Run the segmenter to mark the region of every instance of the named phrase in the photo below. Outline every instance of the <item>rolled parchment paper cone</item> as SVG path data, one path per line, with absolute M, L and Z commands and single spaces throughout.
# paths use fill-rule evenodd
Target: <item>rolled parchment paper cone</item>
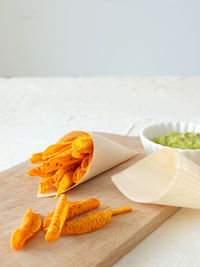
M 135 152 L 120 144 L 102 136 L 102 135 L 95 133 L 92 132 L 88 133 L 92 137 L 93 143 L 93 155 L 92 160 L 88 169 L 84 176 L 83 176 L 79 182 L 67 190 L 65 192 L 88 180 L 101 173 L 125 161 L 134 156 L 135 156 Z M 37 196 L 40 197 L 56 196 L 56 190 L 53 188 L 43 195 L 38 192 Z M 65 136 L 58 141 L 59 142 L 61 142 L 66 141 Z M 72 135 L 73 137 L 73 132 L 69 133 L 71 134 L 65 135 L 67 136 Z M 79 133 L 83 133 L 85 132 L 81 132 Z
M 146 157 L 142 160 L 133 165 L 122 172 L 117 174 L 112 177 L 112 181 L 123 194 L 130 199 L 137 202 L 158 204 L 191 208 L 200 208 L 200 167 L 195 163 L 173 149 L 162 149 Z

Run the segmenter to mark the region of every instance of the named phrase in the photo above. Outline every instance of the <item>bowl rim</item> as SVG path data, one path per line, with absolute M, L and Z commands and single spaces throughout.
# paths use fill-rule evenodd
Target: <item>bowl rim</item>
M 151 127 L 163 125 L 163 124 L 165 125 L 170 123 L 175 124 L 185 123 L 186 124 L 194 124 L 196 127 L 198 124 L 200 128 L 200 123 L 189 121 L 167 121 L 165 122 L 159 122 L 150 124 L 142 128 L 140 132 L 140 138 L 143 139 L 144 139 L 152 145 L 160 149 L 169 148 L 174 149 L 181 152 L 195 152 L 199 152 L 200 150 L 200 149 L 188 149 L 174 148 L 167 146 L 166 146 L 159 144 L 156 143 L 151 140 L 144 135 L 144 131 L 149 128 Z

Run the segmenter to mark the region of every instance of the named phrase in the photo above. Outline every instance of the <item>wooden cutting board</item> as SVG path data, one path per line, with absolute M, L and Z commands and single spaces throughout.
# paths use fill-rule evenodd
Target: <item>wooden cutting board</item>
M 27 208 L 31 207 L 33 211 L 39 213 L 44 217 L 54 209 L 57 201 L 53 197 L 49 198 L 42 198 L 38 199 L 36 196 L 38 187 L 38 178 L 26 176 L 26 170 L 31 167 L 29 160 L 8 170 L 0 173 L 0 231 L 1 235 L 0 242 L 0 265 L 8 267 L 25 267 L 40 266 L 44 267 L 63 266 L 71 267 L 89 266 L 110 266 L 118 260 L 148 235 L 168 218 L 179 209 L 175 207 L 171 207 L 136 203 L 131 201 L 121 194 L 111 181 L 111 176 L 123 170 L 132 164 L 144 157 L 144 153 L 139 137 L 132 137 L 107 134 L 102 135 L 135 150 L 138 155 L 130 160 L 113 168 L 108 171 L 69 191 L 67 194 L 68 199 L 73 201 L 78 200 L 83 200 L 90 197 L 98 198 L 102 204 L 102 208 L 108 205 L 112 208 L 117 208 L 123 206 L 132 206 L 134 210 L 130 213 L 114 216 L 109 224 L 103 228 L 92 233 L 76 236 L 61 236 L 55 243 L 47 243 L 44 239 L 44 235 L 42 231 L 38 232 L 34 237 L 28 240 L 21 251 L 14 251 L 10 246 L 10 237 L 14 229 L 18 228 L 22 218 Z M 108 160 L 105 154 L 105 160 Z

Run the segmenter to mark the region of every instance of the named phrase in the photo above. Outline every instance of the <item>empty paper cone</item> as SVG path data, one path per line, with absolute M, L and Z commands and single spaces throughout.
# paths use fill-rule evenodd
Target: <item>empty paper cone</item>
M 120 144 L 102 136 L 102 135 L 91 132 L 92 133 L 89 133 L 92 138 L 93 142 L 93 155 L 92 160 L 88 169 L 84 176 L 83 176 L 79 182 L 67 190 L 65 192 L 88 180 L 101 173 L 127 160 L 135 155 L 135 152 Z M 44 194 L 40 194 L 38 191 L 38 197 L 43 197 L 52 196 L 56 195 L 56 190 L 53 188 Z M 59 142 L 67 141 L 69 136 L 72 137 L 77 136 L 75 135 L 81 132 L 77 131 L 76 131 L 74 135 L 72 131 L 69 135 L 69 134 L 60 139 Z
M 172 149 L 163 149 L 148 156 L 134 165 L 128 168 L 124 171 L 112 177 L 112 180 L 121 192 L 130 199 L 137 202 L 148 203 L 152 203 L 173 206 L 196 208 L 200 208 L 200 167 L 192 161 L 176 151 Z

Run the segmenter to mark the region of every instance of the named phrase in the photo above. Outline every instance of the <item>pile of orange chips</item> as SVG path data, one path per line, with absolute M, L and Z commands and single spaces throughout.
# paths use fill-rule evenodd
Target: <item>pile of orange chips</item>
M 77 235 L 89 233 L 96 230 L 100 229 L 110 222 L 112 216 L 132 211 L 132 207 L 129 206 L 116 209 L 112 209 L 108 208 L 103 210 L 98 210 L 88 213 L 82 217 L 77 219 L 69 220 L 73 218 L 95 209 L 100 206 L 100 201 L 95 198 L 89 198 L 83 201 L 67 201 L 66 195 L 62 194 L 61 195 L 55 209 L 51 213 L 47 215 L 43 221 L 40 214 L 35 213 L 29 208 L 26 212 L 22 220 L 21 225 L 13 233 L 10 240 L 12 248 L 16 250 L 20 250 L 28 239 L 36 234 L 42 227 L 45 234 L 45 240 L 48 242 L 53 242 L 57 240 L 60 235 Z
M 52 186 L 57 190 L 56 198 L 64 191 L 68 189 L 80 181 L 87 171 L 90 165 L 92 159 L 93 153 L 93 143 L 92 139 L 90 135 L 82 132 L 77 131 L 70 133 L 62 138 L 59 143 L 54 144 L 48 147 L 42 152 L 33 154 L 30 160 L 31 164 L 41 164 L 41 165 L 27 171 L 27 174 L 31 176 L 37 176 L 41 178 L 39 188 L 39 192 L 42 194 L 46 193 Z

